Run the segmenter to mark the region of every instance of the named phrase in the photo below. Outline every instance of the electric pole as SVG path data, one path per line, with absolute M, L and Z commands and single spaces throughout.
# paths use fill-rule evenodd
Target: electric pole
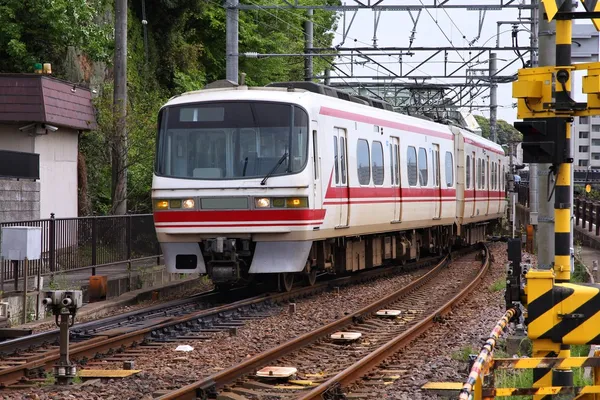
M 233 82 L 238 83 L 238 64 L 239 58 L 238 54 L 239 50 L 238 46 L 239 36 L 239 0 L 228 0 L 226 4 L 226 79 Z
M 313 58 L 311 53 L 313 46 L 313 9 L 308 9 L 306 14 L 307 18 L 304 24 L 305 48 L 304 52 L 306 53 L 305 60 L 305 81 L 312 81 L 313 71 Z
M 533 233 L 534 253 L 537 249 L 536 241 L 537 237 L 539 193 L 538 186 L 538 164 L 532 163 L 529 167 L 529 199 L 530 215 L 529 222 L 533 227 Z M 542 31 L 539 26 L 540 16 L 543 21 L 543 12 L 538 12 L 541 7 L 538 0 L 531 0 L 531 5 L 539 8 L 532 8 L 530 13 L 531 21 L 531 25 L 530 44 L 533 49 L 538 49 L 539 43 L 538 39 Z M 534 68 L 539 66 L 538 57 L 539 51 L 533 50 L 531 53 L 531 66 Z M 545 50 L 550 48 L 554 49 L 554 45 L 549 39 L 544 42 Z M 545 21 L 545 30 L 552 27 Z M 546 55 L 543 60 L 547 60 Z
M 490 90 L 490 137 L 493 142 L 497 144 L 497 83 L 495 83 L 495 76 L 497 72 L 497 54 L 492 52 L 491 51 L 489 62 Z
M 112 154 L 112 213 L 116 215 L 123 215 L 127 213 L 127 154 L 128 142 L 126 121 L 127 117 L 127 10 L 128 12 L 127 0 L 115 0 L 115 43 L 114 66 L 114 90 L 113 101 L 114 129 L 111 152 Z

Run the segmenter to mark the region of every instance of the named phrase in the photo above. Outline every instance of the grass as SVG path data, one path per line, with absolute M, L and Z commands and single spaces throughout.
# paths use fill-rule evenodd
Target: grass
M 491 285 L 489 289 L 493 292 L 497 292 L 505 289 L 506 287 L 506 278 L 502 277 L 504 278 L 500 278 Z
M 479 352 L 478 350 L 474 348 L 470 345 L 466 345 L 459 350 L 452 353 L 451 357 L 452 359 L 457 361 L 468 362 L 469 360 L 469 356 L 472 354 L 478 354 Z

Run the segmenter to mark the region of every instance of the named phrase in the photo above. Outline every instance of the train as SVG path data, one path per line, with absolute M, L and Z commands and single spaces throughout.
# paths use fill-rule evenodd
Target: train
M 263 279 L 277 279 L 283 290 L 289 290 L 296 279 L 312 285 L 320 273 L 343 274 L 383 265 L 418 260 L 422 254 L 443 254 L 453 246 L 471 244 L 485 240 L 487 228 L 499 222 L 506 211 L 505 188 L 507 168 L 502 147 L 462 127 L 397 113 L 387 101 L 354 95 L 314 82 L 273 83 L 263 87 L 250 87 L 219 80 L 202 89 L 173 97 L 159 110 L 156 160 L 152 186 L 153 212 L 156 230 L 168 272 L 207 274 L 218 287 L 227 287 Z

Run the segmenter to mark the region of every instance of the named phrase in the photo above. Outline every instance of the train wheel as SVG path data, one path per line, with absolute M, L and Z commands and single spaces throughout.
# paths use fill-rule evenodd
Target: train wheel
M 291 290 L 293 286 L 294 278 L 294 274 L 292 273 L 279 273 L 280 290 L 287 292 L 291 291 Z
M 305 272 L 306 280 L 309 286 L 314 286 L 316 282 L 317 278 L 317 270 L 312 268 Z

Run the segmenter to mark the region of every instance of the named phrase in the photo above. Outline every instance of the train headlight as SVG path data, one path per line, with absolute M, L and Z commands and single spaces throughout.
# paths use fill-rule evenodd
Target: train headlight
M 270 199 L 268 198 L 256 198 L 255 201 L 255 206 L 258 208 L 266 208 L 270 207 Z
M 187 199 L 182 202 L 184 210 L 185 209 L 191 209 L 195 207 L 195 203 L 194 199 Z
M 289 208 L 307 208 L 308 206 L 308 198 L 306 197 L 299 197 L 297 198 L 287 198 L 286 201 L 286 207 Z
M 169 208 L 169 201 L 167 200 L 156 200 L 154 203 L 155 209 L 158 210 L 165 210 Z
M 182 207 L 182 200 L 177 199 L 175 200 L 170 200 L 169 203 L 169 207 L 172 209 L 178 209 Z

